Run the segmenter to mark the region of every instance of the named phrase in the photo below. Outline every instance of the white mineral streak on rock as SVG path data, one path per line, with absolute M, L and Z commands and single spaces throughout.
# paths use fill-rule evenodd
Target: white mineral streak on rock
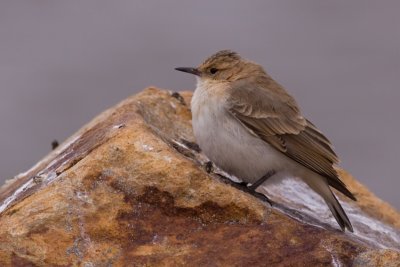
M 303 182 L 299 179 L 295 178 L 278 178 L 273 177 L 265 183 L 259 191 L 264 193 L 274 201 L 285 206 L 302 212 L 322 222 L 329 222 L 333 227 L 337 227 L 334 219 L 322 198 L 313 191 Z M 354 234 L 347 232 L 345 234 L 354 235 L 360 239 L 377 245 L 383 248 L 395 248 L 399 249 L 400 245 L 396 246 L 395 244 L 400 244 L 400 235 L 399 231 L 367 215 L 358 207 L 350 203 L 339 200 L 353 225 L 354 229 Z
M 1 203 L 0 208 L 0 213 L 7 209 L 10 204 L 16 199 L 17 199 L 19 195 L 28 189 L 37 184 L 34 180 L 35 177 L 31 177 L 28 181 L 23 184 Z M 56 156 L 67 148 L 72 144 L 76 142 L 77 139 L 79 139 L 80 135 L 76 136 L 76 137 L 72 138 L 63 144 L 55 150 L 53 155 L 56 158 L 48 164 L 43 170 L 45 170 L 57 161 L 61 160 L 66 156 L 58 157 Z M 27 171 L 19 174 L 12 179 L 6 182 L 6 186 L 11 183 L 27 175 L 47 160 L 47 157 L 37 163 L 33 166 Z M 51 172 L 47 174 L 43 173 L 39 173 L 37 176 L 41 177 L 43 181 L 52 182 L 57 176 L 55 172 Z
M 16 190 L 12 195 L 5 199 L 1 205 L 0 206 L 0 213 L 4 211 L 20 194 L 28 189 L 34 185 L 36 185 L 35 184 L 32 179 L 30 179 Z
M 328 251 L 331 256 L 332 261 L 331 262 L 332 266 L 336 267 L 340 267 L 343 266 L 337 256 L 335 252 L 334 251 L 335 249 L 331 247 L 332 246 L 326 244 L 322 244 L 323 247 Z
M 142 144 L 142 147 L 144 151 L 151 151 L 155 149 L 151 146 L 146 144 Z

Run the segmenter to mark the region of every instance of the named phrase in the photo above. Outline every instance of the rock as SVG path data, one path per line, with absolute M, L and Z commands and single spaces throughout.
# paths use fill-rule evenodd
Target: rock
M 299 181 L 290 178 L 265 186 L 260 192 L 266 192 L 276 204 L 272 207 L 263 200 L 241 190 L 245 189 L 228 179 L 225 174 L 216 168 L 211 168 L 195 143 L 191 127 L 190 92 L 172 93 L 154 88 L 149 88 L 104 112 L 53 151 L 30 170 L 7 182 L 0 190 L 0 266 L 253 266 L 350 266 L 399 266 L 400 252 L 400 215 L 390 206 L 377 198 L 345 171 L 341 171 L 341 176 L 360 201 L 354 203 L 340 197 L 355 229 L 355 233 L 341 232 L 321 200 Z

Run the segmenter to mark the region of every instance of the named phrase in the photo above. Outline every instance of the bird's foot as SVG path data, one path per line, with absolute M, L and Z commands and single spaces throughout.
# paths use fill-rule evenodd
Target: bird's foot
M 216 174 L 221 177 L 225 183 L 229 184 L 234 187 L 246 193 L 250 194 L 259 199 L 270 204 L 271 207 L 274 206 L 274 202 L 271 200 L 265 195 L 256 191 L 256 188 L 272 175 L 271 173 L 269 177 L 267 177 L 263 176 L 263 180 L 261 182 L 261 179 L 257 181 L 257 182 L 250 186 L 249 187 L 247 182 L 235 182 L 221 174 Z M 253 185 L 257 185 L 256 184 L 258 185 L 253 187 Z
M 256 191 L 255 190 L 250 188 L 246 182 L 237 183 L 229 180 L 230 181 L 229 183 L 236 188 L 242 191 L 252 195 L 257 198 L 265 202 L 269 203 L 271 207 L 274 205 L 274 202 L 271 200 L 265 195 Z M 227 177 L 226 179 L 228 179 Z

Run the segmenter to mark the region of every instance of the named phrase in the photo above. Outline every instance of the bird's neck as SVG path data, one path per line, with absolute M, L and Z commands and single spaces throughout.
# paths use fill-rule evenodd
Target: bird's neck
M 196 91 L 197 92 L 201 94 L 207 94 L 209 98 L 210 97 L 222 97 L 229 88 L 230 87 L 230 83 L 226 81 L 222 81 L 216 80 L 211 79 L 197 78 Z

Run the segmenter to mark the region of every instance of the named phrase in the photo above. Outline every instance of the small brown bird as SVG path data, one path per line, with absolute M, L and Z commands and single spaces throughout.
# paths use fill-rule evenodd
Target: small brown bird
M 265 181 L 274 175 L 299 177 L 323 198 L 343 231 L 347 229 L 353 231 L 352 225 L 342 207 L 329 187 L 331 186 L 353 200 L 357 200 L 341 180 L 333 166 L 338 163 L 338 158 L 334 151 L 330 142 L 310 121 L 303 117 L 295 100 L 286 90 L 269 76 L 260 65 L 244 59 L 234 52 L 227 50 L 223 50 L 211 56 L 197 68 L 176 68 L 176 70 L 194 74 L 197 78 L 197 86 L 192 99 L 192 121 L 194 133 L 199 146 L 214 163 L 225 171 L 251 184 L 250 189 L 254 190 Z

